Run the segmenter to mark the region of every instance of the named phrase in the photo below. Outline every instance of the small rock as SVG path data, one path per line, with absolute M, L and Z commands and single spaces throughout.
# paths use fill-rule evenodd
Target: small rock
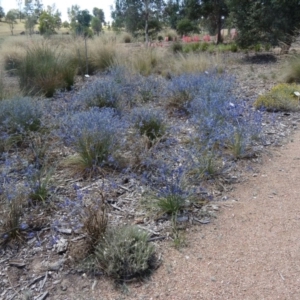
M 190 219 L 186 216 L 181 216 L 177 217 L 177 222 L 186 222 Z
M 56 253 L 61 254 L 65 252 L 66 252 L 68 245 L 68 241 L 62 237 L 58 240 L 58 242 L 54 245 L 54 249 L 58 252 Z
M 55 262 L 51 263 L 48 263 L 47 268 L 49 270 L 53 271 L 57 271 L 61 268 L 65 261 L 65 259 L 62 259 Z
M 72 234 L 72 229 L 66 228 L 57 228 L 57 231 L 64 234 L 68 234 L 68 235 Z

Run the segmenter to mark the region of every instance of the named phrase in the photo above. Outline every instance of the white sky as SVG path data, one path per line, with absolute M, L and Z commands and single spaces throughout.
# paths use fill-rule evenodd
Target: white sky
M 107 21 L 111 21 L 111 16 L 110 18 L 111 13 L 110 6 L 114 5 L 115 1 L 113 0 L 97 0 L 99 1 L 93 0 L 62 0 L 58 1 L 50 0 L 41 0 L 45 8 L 49 5 L 55 4 L 57 9 L 61 12 L 63 21 L 67 20 L 68 22 L 67 9 L 72 6 L 76 4 L 79 5 L 81 10 L 88 9 L 92 15 L 92 9 L 95 7 L 102 9 L 103 9 L 105 16 L 105 20 Z M 18 8 L 17 1 L 15 0 L 0 0 L 0 4 L 3 8 L 5 13 L 6 13 L 11 9 L 16 9 Z M 25 2 L 24 0 L 23 3 Z

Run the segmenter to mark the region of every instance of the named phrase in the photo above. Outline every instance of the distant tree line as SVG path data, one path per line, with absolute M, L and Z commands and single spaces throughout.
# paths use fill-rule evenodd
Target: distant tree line
M 157 34 L 161 29 L 166 27 L 174 29 L 181 35 L 205 31 L 217 36 L 217 43 L 222 42 L 221 28 L 236 28 L 238 32 L 237 43 L 244 48 L 259 43 L 267 43 L 274 46 L 284 42 L 288 47 L 293 41 L 300 27 L 300 0 L 179 0 L 115 0 L 111 15 L 113 21 L 111 25 L 114 30 L 125 30 L 135 35 L 144 33 L 146 42 L 151 35 Z M 32 34 L 37 24 L 41 34 L 52 34 L 61 27 L 69 28 L 75 35 L 91 36 L 95 34 L 99 35 L 105 22 L 105 17 L 102 9 L 95 7 L 91 13 L 87 10 L 81 10 L 78 5 L 73 5 L 68 10 L 69 21 L 62 22 L 60 13 L 53 5 L 44 9 L 41 0 L 26 0 L 23 7 L 23 0 L 17 0 L 18 9 L 12 9 L 5 14 L 4 10 L 0 6 L 0 22 L 4 17 L 10 28 L 12 35 L 14 31 L 14 26 L 18 20 L 25 19 L 25 28 L 27 33 Z
M 105 17 L 102 9 L 95 7 L 93 10 L 93 15 L 90 14 L 88 10 L 81 10 L 77 4 L 68 9 L 69 22 L 67 21 L 62 22 L 60 12 L 54 5 L 44 8 L 42 2 L 39 0 L 26 0 L 23 7 L 23 0 L 16 0 L 17 2 L 18 9 L 11 9 L 5 14 L 4 10 L 0 5 L 0 22 L 4 18 L 7 25 L 8 23 L 12 36 L 14 33 L 15 24 L 23 19 L 24 21 L 26 33 L 30 35 L 35 32 L 35 27 L 38 26 L 38 32 L 43 35 L 51 35 L 56 33 L 56 31 L 62 27 L 70 29 L 74 34 L 79 35 L 90 36 L 94 33 L 98 35 L 102 29 L 102 25 L 105 24 Z
M 111 15 L 113 20 L 112 26 L 116 31 L 122 28 L 134 34 L 144 31 L 147 38 L 147 32 L 157 32 L 163 27 L 169 27 L 177 30 L 179 34 L 186 34 L 194 32 L 198 32 L 204 29 L 213 35 L 217 35 L 217 42 L 222 42 L 221 29 L 225 27 L 230 28 L 235 28 L 239 31 L 237 42 L 242 46 L 246 47 L 259 43 L 269 43 L 272 45 L 277 45 L 282 42 L 290 45 L 300 26 L 300 0 L 187 0 L 116 0 Z

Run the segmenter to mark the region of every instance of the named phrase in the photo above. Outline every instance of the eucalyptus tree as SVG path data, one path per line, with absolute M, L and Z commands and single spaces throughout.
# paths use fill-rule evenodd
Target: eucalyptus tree
M 16 19 L 17 21 L 18 15 L 18 11 L 16 9 L 12 9 L 8 11 L 6 15 L 5 20 L 9 26 L 11 33 L 12 36 L 14 33 L 14 27 L 17 22 Z
M 246 0 L 226 0 L 230 10 L 233 23 L 238 28 L 238 43 L 242 46 L 246 47 L 258 43 L 268 43 L 274 45 L 279 45 L 280 42 L 284 43 L 289 47 L 297 34 L 298 34 L 297 30 L 300 26 L 300 0 L 254 0 L 250 1 Z
M 149 30 L 151 27 L 156 30 L 159 30 L 160 26 L 160 22 L 162 21 L 163 5 L 164 5 L 163 0 L 115 0 L 115 6 L 112 12 L 113 23 L 113 27 L 118 28 L 124 27 L 127 31 L 134 34 L 138 31 L 143 30 L 145 34 L 145 39 L 147 43 L 149 36 Z

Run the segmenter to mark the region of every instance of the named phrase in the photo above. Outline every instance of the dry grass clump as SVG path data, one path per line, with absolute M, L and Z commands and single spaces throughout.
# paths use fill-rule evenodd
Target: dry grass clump
M 149 48 L 142 48 L 133 48 L 129 50 L 128 48 L 124 48 L 117 52 L 115 61 L 115 65 L 124 67 L 134 73 L 138 73 L 144 76 L 148 76 L 154 73 L 160 73 L 164 68 L 165 64 L 164 62 L 166 58 L 165 56 L 165 52 L 163 49 Z M 128 56 L 128 52 L 130 53 Z
M 264 95 L 259 96 L 257 100 L 255 101 L 254 106 L 257 108 L 264 108 L 269 111 L 299 111 L 299 97 L 294 92 L 300 92 L 300 85 L 294 84 L 286 84 L 282 83 L 284 84 L 279 84 L 274 87 L 271 91 Z
M 89 53 L 89 58 L 90 64 L 94 70 L 100 71 L 104 71 L 111 67 L 114 63 L 116 55 L 117 50 L 116 49 L 116 45 L 113 41 L 109 41 L 105 43 L 104 44 L 102 39 L 99 39 L 92 41 L 89 46 L 90 46 Z
M 109 276 L 116 280 L 121 282 L 133 279 L 133 278 L 145 275 L 150 271 L 155 268 L 155 250 L 153 245 L 148 242 L 149 236 L 145 231 L 135 226 L 123 226 L 108 230 L 103 240 L 98 245 L 95 252 L 96 261 L 99 267 Z
M 298 54 L 299 55 L 295 54 L 297 55 L 293 55 L 287 62 L 284 68 L 283 69 L 283 80 L 288 83 L 294 83 L 292 82 L 299 83 L 300 83 L 300 55 Z
M 15 39 L 13 39 L 10 37 L 5 39 L 2 45 L 0 58 L 3 62 L 3 66 L 5 70 L 13 70 L 17 69 L 20 65 L 21 62 L 24 58 L 26 54 L 26 49 L 28 45 L 28 40 L 27 40 L 23 37 L 19 37 Z
M 173 74 L 179 75 L 186 73 L 192 73 L 203 72 L 215 68 L 222 70 L 222 62 L 220 56 L 217 55 L 213 56 L 203 53 L 195 53 L 183 54 L 179 53 L 174 56 L 169 58 L 168 65 L 168 70 Z
M 127 43 L 132 43 L 134 39 L 132 35 L 130 33 L 126 32 L 125 31 L 122 35 L 121 33 L 120 40 L 123 44 L 124 43 L 129 44 Z

